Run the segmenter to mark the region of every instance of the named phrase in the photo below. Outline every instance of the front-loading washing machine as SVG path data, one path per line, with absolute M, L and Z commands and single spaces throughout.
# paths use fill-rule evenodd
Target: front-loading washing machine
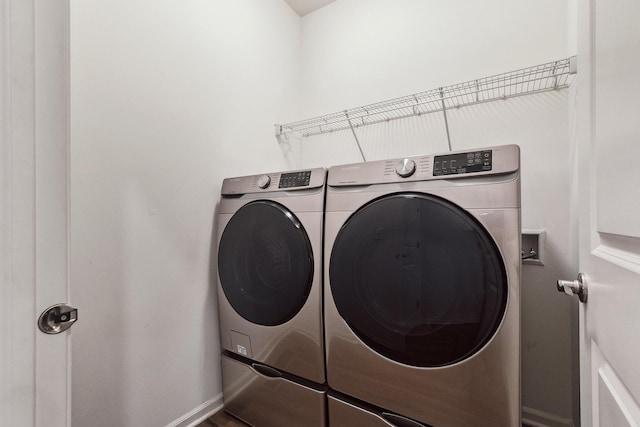
M 387 422 L 393 425 L 424 425 L 436 427 L 520 427 L 520 283 L 521 247 L 519 147 L 510 145 L 332 167 L 328 170 L 325 221 L 325 325 L 327 378 L 330 389 L 329 420 L 331 426 L 347 426 L 371 416 L 370 425 Z
M 281 425 L 283 420 L 304 425 L 325 426 L 326 398 L 322 309 L 322 245 L 326 171 L 323 167 L 314 169 L 229 178 L 223 181 L 217 219 L 218 237 L 218 295 L 220 338 L 222 350 L 223 395 L 225 410 L 252 425 Z

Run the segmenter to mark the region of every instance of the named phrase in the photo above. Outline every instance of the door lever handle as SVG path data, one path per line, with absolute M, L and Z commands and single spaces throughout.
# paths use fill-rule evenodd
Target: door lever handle
M 38 320 L 38 326 L 41 331 L 47 334 L 57 334 L 67 330 L 78 320 L 78 311 L 76 308 L 70 307 L 64 304 L 57 304 L 50 307 L 41 314 Z
M 580 273 L 577 279 L 572 281 L 562 280 L 557 280 L 557 289 L 559 292 L 563 292 L 569 295 L 577 295 L 581 303 L 587 303 L 588 291 L 588 278 L 585 273 Z

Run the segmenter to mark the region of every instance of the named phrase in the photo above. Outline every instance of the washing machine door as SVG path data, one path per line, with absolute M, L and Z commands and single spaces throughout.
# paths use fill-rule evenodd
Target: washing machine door
M 354 213 L 341 228 L 333 244 L 329 270 L 331 291 L 336 308 L 353 332 L 370 348 L 395 361 L 413 366 L 434 367 L 449 365 L 470 357 L 482 348 L 494 334 L 501 323 L 506 307 L 508 286 L 504 264 L 496 244 L 486 229 L 470 214 L 458 206 L 438 197 L 420 193 L 396 193 L 373 200 Z
M 243 206 L 231 217 L 222 234 L 218 250 L 218 269 L 221 286 L 228 301 L 235 311 L 245 319 L 258 325 L 273 326 L 283 324 L 295 316 L 305 303 L 310 292 L 313 275 L 313 256 L 310 242 L 306 232 L 297 217 L 284 206 L 272 201 L 254 201 Z

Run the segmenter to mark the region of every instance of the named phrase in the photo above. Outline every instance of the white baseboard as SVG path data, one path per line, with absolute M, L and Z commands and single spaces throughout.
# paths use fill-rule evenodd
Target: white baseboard
M 576 427 L 571 419 L 561 417 L 528 407 L 522 407 L 522 423 L 532 427 Z
M 182 416 L 176 420 L 166 425 L 166 427 L 192 427 L 199 424 L 215 413 L 222 409 L 223 405 L 223 397 L 221 392 L 220 394 L 211 399 L 210 399 Z

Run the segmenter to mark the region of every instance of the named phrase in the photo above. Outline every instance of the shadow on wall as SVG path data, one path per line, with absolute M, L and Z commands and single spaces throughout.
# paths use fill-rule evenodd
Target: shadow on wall
M 218 391 L 216 394 L 222 393 L 222 387 L 221 380 L 222 378 L 220 362 L 221 358 L 221 353 L 219 332 L 217 282 L 218 278 L 218 253 L 217 249 L 218 245 L 218 236 L 217 221 L 219 209 L 219 201 L 216 202 L 212 219 L 212 230 L 210 242 L 210 253 L 208 287 L 207 296 L 205 302 L 206 307 L 204 311 L 208 316 L 204 320 L 203 331 L 210 331 L 210 325 L 215 325 L 214 331 L 215 337 L 215 341 L 208 341 L 207 337 L 203 337 L 203 342 L 210 342 L 216 344 L 204 349 L 204 360 L 215 360 L 215 372 L 203 372 L 207 375 L 213 375 L 217 380 Z M 211 396 L 202 395 L 203 399 L 209 399 Z

